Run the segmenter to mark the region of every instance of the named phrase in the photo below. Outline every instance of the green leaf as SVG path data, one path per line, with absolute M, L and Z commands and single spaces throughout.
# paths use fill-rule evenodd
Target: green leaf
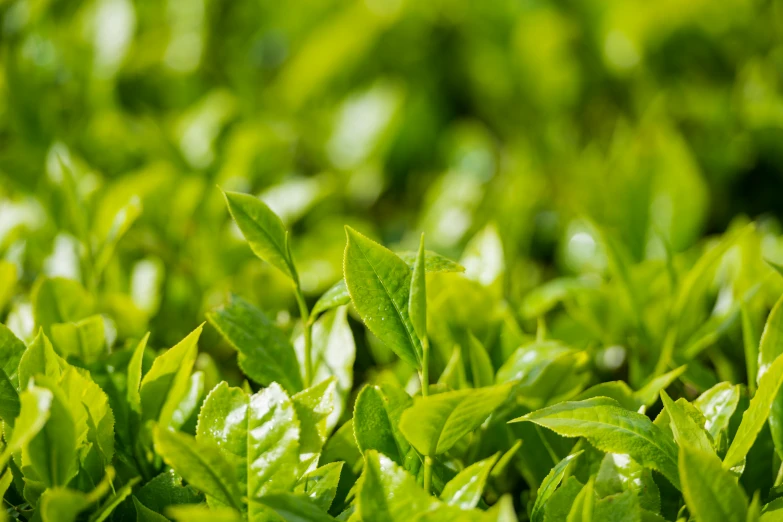
M 344 273 L 346 284 L 357 312 L 371 332 L 382 341 L 400 357 L 415 368 L 421 368 L 422 348 L 408 313 L 411 271 L 403 260 L 387 249 L 362 235 L 351 228 L 346 226 L 347 242 L 344 258 Z
M 139 342 L 134 350 L 127 369 L 127 400 L 131 410 L 141 414 L 141 398 L 139 390 L 142 377 L 142 365 L 144 357 L 144 352 L 150 335 L 149 331 Z
M 53 344 L 57 347 L 59 353 L 66 357 L 77 357 L 86 364 L 93 363 L 107 353 L 106 347 L 103 316 L 94 315 L 76 322 L 52 324 L 51 331 Z
M 254 381 L 266 386 L 276 381 L 290 393 L 295 393 L 302 390 L 303 384 L 299 366 L 293 346 L 287 337 L 261 310 L 237 296 L 232 295 L 230 301 L 227 305 L 208 314 L 208 319 L 231 345 L 239 352 L 239 364 L 241 369 Z
M 456 273 L 465 272 L 465 268 L 458 263 L 429 250 L 424 250 L 424 256 L 425 260 L 424 267 L 427 273 Z M 412 270 L 419 255 L 419 251 L 404 251 L 396 253 Z
M 48 390 L 51 395 L 48 418 L 42 428 L 29 441 L 22 449 L 22 466 L 23 470 L 29 466 L 30 477 L 41 482 L 47 487 L 65 486 L 78 472 L 77 448 L 78 444 L 76 421 L 68 405 L 68 399 L 61 388 L 50 378 L 39 376 L 35 381 L 37 386 Z M 25 471 L 26 477 L 29 472 Z
M 47 337 L 41 329 L 38 334 L 25 351 L 21 357 L 19 364 L 18 376 L 20 385 L 22 388 L 26 387 L 32 378 L 40 375 L 49 377 L 55 380 L 59 379 L 62 370 L 67 364 L 64 360 L 57 355 Z
M 0 419 L 13 428 L 16 417 L 20 414 L 21 405 L 18 392 L 4 370 L 0 369 Z
M 774 306 L 767 319 L 760 339 L 759 352 L 758 377 L 759 383 L 777 357 L 783 354 L 783 295 Z M 773 441 L 779 457 L 783 457 L 783 391 L 778 390 L 772 402 L 768 420 Z
M 230 213 L 256 256 L 280 270 L 294 282 L 299 280 L 287 247 L 287 233 L 281 220 L 266 204 L 256 197 L 246 194 L 223 191 Z
M 748 408 L 743 414 L 741 422 L 723 461 L 723 468 L 729 469 L 742 462 L 752 446 L 768 417 L 774 401 L 783 383 L 783 355 L 776 358 L 765 370 L 760 380 L 756 393 L 751 400 Z
M 594 488 L 600 498 L 618 494 L 629 491 L 638 498 L 640 507 L 655 512 L 661 511 L 661 498 L 659 489 L 649 469 L 645 468 L 624 454 L 606 453 L 601 463 L 596 478 Z
M 316 302 L 310 314 L 313 319 L 325 311 L 351 303 L 350 295 L 344 279 L 341 279 L 326 291 Z M 425 270 L 427 273 L 448 272 L 464 272 L 465 269 L 459 264 L 431 251 L 425 251 Z M 419 252 L 402 252 L 397 255 L 413 270 Z
M 718 384 L 701 394 L 693 403 L 702 413 L 706 420 L 706 427 L 712 438 L 717 441 L 722 431 L 728 428 L 730 420 L 736 409 L 739 402 L 740 396 L 739 386 L 725 382 Z
M 12 455 L 27 445 L 31 439 L 37 435 L 47 422 L 53 399 L 52 392 L 44 388 L 32 386 L 20 393 L 20 413 L 14 423 L 13 431 L 10 437 L 6 434 L 6 445 L 0 457 L 0 469 L 4 468 L 6 464 Z
M 681 479 L 683 495 L 691 515 L 701 520 L 717 520 L 729 522 L 744 522 L 748 506 L 748 500 L 735 478 L 726 468 L 726 462 L 721 468 L 721 461 L 714 455 L 686 445 L 680 447 L 679 462 L 679 471 Z
M 243 517 L 239 512 L 230 508 L 212 508 L 202 504 L 198 505 L 189 505 L 171 506 L 166 510 L 166 514 L 170 517 L 179 522 L 243 522 Z
M 136 477 L 126 482 L 121 488 L 107 498 L 96 511 L 93 512 L 89 519 L 89 522 L 104 522 L 113 512 L 131 493 L 133 487 L 137 484 L 141 477 Z
M 72 522 L 76 520 L 79 513 L 87 509 L 90 505 L 98 502 L 110 490 L 115 471 L 111 468 L 107 468 L 104 477 L 94 490 L 88 493 L 63 487 L 48 488 L 42 495 L 39 501 L 38 507 L 43 522 Z
M 756 326 L 749 312 L 747 303 L 743 302 L 741 306 L 742 331 L 747 373 L 747 380 L 750 392 L 754 394 L 758 376 L 759 354 L 760 338 L 758 334 Z
M 299 450 L 301 454 L 316 454 L 320 452 L 327 438 L 327 418 L 333 410 L 333 401 L 335 382 L 334 378 L 329 378 L 292 396 L 291 398 L 300 426 Z
M 203 501 L 203 497 L 190 485 L 185 486 L 182 482 L 182 477 L 173 470 L 169 470 L 158 475 L 149 481 L 141 488 L 136 492 L 135 497 L 146 507 L 158 513 L 162 513 L 168 506 L 196 503 Z
M 50 327 L 56 323 L 66 323 L 81 320 L 92 313 L 94 304 L 92 296 L 77 282 L 70 279 L 60 278 L 42 278 L 37 281 L 31 292 L 31 298 L 36 326 L 43 328 L 48 336 L 51 332 Z
M 328 511 L 336 495 L 344 462 L 331 462 L 312 471 L 304 475 L 296 485 L 293 492 L 307 497 L 324 512 Z
M 529 421 L 550 429 L 562 436 L 571 437 L 584 437 L 594 446 L 603 452 L 625 453 L 641 464 L 662 473 L 679 490 L 679 480 L 677 470 L 677 448 L 673 441 L 646 416 L 624 409 L 615 400 L 599 397 L 577 402 L 564 402 L 530 413 L 511 422 Z
M 585 486 L 576 478 L 572 476 L 566 479 L 562 486 L 561 486 L 553 492 L 549 500 L 544 507 L 544 522 L 561 522 L 567 520 L 568 515 L 577 497 Z
M 197 353 L 197 343 L 202 331 L 202 324 L 176 345 L 157 357 L 154 361 L 150 369 L 141 382 L 140 389 L 140 397 L 143 420 L 156 420 L 165 428 L 169 426 L 176 409 L 187 392 L 191 371 L 195 362 Z
M 334 399 L 333 409 L 327 420 L 327 424 L 330 429 L 336 425 L 346 406 L 353 387 L 353 367 L 356 356 L 356 347 L 352 331 L 347 319 L 347 307 L 343 306 L 323 315 L 312 326 L 312 346 L 313 382 L 320 382 L 331 378 L 335 378 Z M 300 346 L 304 347 L 304 338 Z
M 437 501 L 424 492 L 416 483 L 414 478 L 387 457 L 373 450 L 368 450 L 365 454 L 365 463 L 363 472 L 358 484 L 357 501 L 357 509 L 363 520 L 371 520 L 375 522 L 397 522 L 415 519 L 419 515 L 437 507 Z
M 313 319 L 317 317 L 320 314 L 331 309 L 346 305 L 350 303 L 350 295 L 344 279 L 341 279 L 326 291 L 317 301 L 313 307 L 310 314 Z
M 472 375 L 473 385 L 477 388 L 491 386 L 494 382 L 494 370 L 488 353 L 486 349 L 480 341 L 471 333 L 468 340 L 467 349 L 469 365 Z
M 481 499 L 488 478 L 493 467 L 501 454 L 498 453 L 490 457 L 477 462 L 462 470 L 444 486 L 440 496 L 441 500 L 450 505 L 458 506 L 462 509 L 468 509 L 476 507 Z
M 403 411 L 414 402 L 404 391 L 388 386 L 382 388 L 377 386 L 367 385 L 362 389 L 357 397 L 354 409 L 353 427 L 357 445 L 362 453 L 372 449 L 384 454 L 398 464 L 402 465 L 410 447 L 407 441 L 397 428 Z
M 644 405 L 648 407 L 652 406 L 657 400 L 660 391 L 665 389 L 685 372 L 687 367 L 684 365 L 651 379 L 648 383 L 634 393 L 634 397 Z
M 200 442 L 190 435 L 178 432 L 170 431 L 160 426 L 156 426 L 154 433 L 155 450 L 162 458 L 170 466 L 194 487 L 213 497 L 225 505 L 239 509 L 243 506 L 235 472 L 232 466 L 229 462 L 217 448 Z
M 136 522 L 166 522 L 169 520 L 162 515 L 148 508 L 143 504 L 134 496 L 132 498 L 136 513 Z
M 413 267 L 408 304 L 408 311 L 411 323 L 416 334 L 421 341 L 427 338 L 426 319 L 426 280 L 424 248 L 424 235 L 422 234 L 420 241 L 420 247 Z
M 661 398 L 663 402 L 670 419 L 670 424 L 675 440 L 681 448 L 686 444 L 700 451 L 707 453 L 714 453 L 711 443 L 706 433 L 702 427 L 697 425 L 682 407 L 671 399 L 665 391 L 661 390 Z
M 258 499 L 259 502 L 273 509 L 277 514 L 281 518 L 287 522 L 334 522 L 336 519 L 327 514 L 318 506 L 307 497 L 290 493 L 276 493 L 266 495 Z
M 563 479 L 568 468 L 571 463 L 582 454 L 582 451 L 578 451 L 567 456 L 552 468 L 540 485 L 537 492 L 531 513 L 531 522 L 540 522 L 544 520 L 544 508 Z
M 6 305 L 13 295 L 17 280 L 18 279 L 16 265 L 8 261 L 2 260 L 0 263 L 0 314 L 4 311 Z
M 249 397 L 240 388 L 231 388 L 223 381 L 208 395 L 200 413 L 195 437 L 201 444 L 219 449 L 220 453 L 226 461 L 232 463 L 234 475 L 238 481 L 243 496 L 254 498 L 272 491 L 287 491 L 294 485 L 298 477 L 300 427 L 293 403 L 279 385 L 275 384 Z M 187 475 L 180 473 L 187 479 Z
M 24 343 L 20 340 L 4 325 L 0 323 L 0 360 L 1 368 L 6 374 L 14 387 L 19 387 L 19 381 L 17 373 L 20 361 L 26 349 Z
M 642 513 L 637 496 L 631 491 L 623 492 L 598 499 L 595 505 L 593 515 L 594 520 L 605 522 L 641 522 L 642 518 Z
M 400 422 L 400 429 L 411 444 L 422 454 L 432 456 L 448 451 L 458 440 L 481 425 L 487 417 L 505 401 L 511 389 L 511 384 L 490 387 L 449 392 L 415 399 L 413 406 L 403 412 Z
M 594 479 L 591 478 L 588 482 L 582 489 L 575 499 L 567 518 L 567 522 L 592 522 L 594 518 L 595 497 L 594 492 Z

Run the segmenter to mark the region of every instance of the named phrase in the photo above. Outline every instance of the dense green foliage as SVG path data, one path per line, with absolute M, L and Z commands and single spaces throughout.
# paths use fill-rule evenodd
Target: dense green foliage
M 771 521 L 783 519 L 783 211 L 777 199 L 783 190 L 783 4 L 780 0 L 711 2 L 436 0 L 305 0 L 300 4 L 231 0 L 0 0 L 0 422 L 0 519 L 48 522 L 217 522 L 386 521 L 390 522 Z

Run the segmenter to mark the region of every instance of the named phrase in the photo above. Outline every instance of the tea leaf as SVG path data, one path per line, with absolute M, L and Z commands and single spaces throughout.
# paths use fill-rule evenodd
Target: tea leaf
M 490 387 L 449 392 L 414 399 L 414 405 L 403 412 L 400 422 L 400 429 L 410 443 L 422 454 L 432 456 L 448 451 L 458 440 L 481 425 L 487 417 L 505 401 L 511 389 L 511 384 Z
M 677 470 L 677 447 L 671 439 L 646 416 L 623 409 L 615 400 L 599 397 L 577 402 L 563 402 L 528 414 L 511 422 L 529 421 L 550 429 L 563 436 L 570 437 L 584 437 L 593 445 L 602 451 L 616 453 L 626 453 L 639 463 L 662 473 L 675 487 L 679 488 L 679 480 Z
M 197 353 L 197 343 L 202 331 L 202 324 L 176 345 L 157 357 L 154 361 L 150 369 L 141 381 L 139 390 L 143 420 L 157 420 L 164 429 L 171 423 L 174 412 L 185 395 L 189 384 L 191 370 L 195 362 Z
M 216 448 L 199 442 L 191 436 L 178 432 L 170 431 L 160 426 L 156 426 L 154 433 L 156 451 L 161 455 L 166 463 L 173 468 L 195 487 L 226 505 L 239 509 L 242 504 L 236 476 L 230 464 Z
M 289 340 L 261 310 L 237 296 L 232 295 L 230 303 L 208 314 L 207 318 L 239 354 L 239 364 L 243 371 L 253 380 L 263 385 L 268 385 L 276 381 L 292 394 L 303 389 L 302 379 L 294 348 Z
M 281 219 L 264 203 L 256 197 L 246 194 L 224 191 L 223 193 L 230 213 L 256 256 L 274 266 L 294 281 L 299 280 L 293 263 L 288 254 L 286 231 Z
M 416 335 L 408 312 L 411 272 L 406 263 L 392 252 L 346 226 L 347 242 L 344 259 L 344 274 L 347 288 L 357 311 L 369 329 L 401 358 L 414 367 L 420 368 L 422 352 L 421 343 Z
M 531 513 L 531 522 L 540 522 L 544 520 L 544 508 L 561 482 L 568 468 L 569 464 L 581 455 L 583 451 L 581 451 L 568 455 L 552 468 L 539 487 L 534 502 Z
M 719 459 L 713 454 L 701 451 L 686 445 L 680 447 L 679 462 L 679 470 L 684 498 L 691 514 L 701 520 L 715 520 L 744 522 L 748 506 L 747 498 L 731 473 L 727 471 L 725 461 L 722 468 Z
M 491 457 L 481 460 L 462 470 L 444 486 L 440 496 L 441 500 L 451 505 L 457 506 L 463 509 L 468 509 L 476 507 L 481 499 L 488 478 L 493 467 L 499 458 L 499 454 L 496 454 Z
M 723 469 L 728 469 L 740 463 L 747 455 L 768 417 L 774 401 L 783 383 L 783 355 L 776 358 L 766 370 L 760 379 L 757 391 L 751 400 L 748 408 L 743 414 L 741 423 L 723 460 Z

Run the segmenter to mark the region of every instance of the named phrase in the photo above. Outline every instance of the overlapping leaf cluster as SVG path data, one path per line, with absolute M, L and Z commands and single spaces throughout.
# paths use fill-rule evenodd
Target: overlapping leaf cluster
M 39 278 L 30 297 L 35 335 L 25 344 L 21 325 L 0 326 L 0 416 L 3 428 L 0 484 L 5 504 L 0 516 L 34 521 L 367 521 L 460 521 L 703 520 L 771 521 L 783 515 L 783 297 L 779 268 L 759 255 L 766 231 L 743 223 L 696 251 L 635 264 L 609 230 L 591 225 L 609 266 L 607 279 L 559 277 L 528 293 L 519 310 L 511 310 L 498 285 L 504 276 L 500 241 L 491 227 L 481 232 L 459 264 L 426 249 L 423 235 L 418 251 L 395 253 L 347 226 L 342 278 L 314 302 L 305 295 L 292 251 L 293 236 L 264 202 L 246 194 L 225 192 L 227 207 L 253 253 L 288 279 L 299 317 L 289 329 L 247 299 L 235 294 L 206 315 L 207 321 L 169 349 L 147 347 L 149 335 L 138 338 L 117 332 L 118 318 L 100 288 L 101 270 L 91 264 L 92 290 L 68 278 Z M 211 356 L 197 350 L 205 328 L 233 348 L 244 379 L 224 378 Z M 382 363 L 355 379 L 355 361 L 367 351 Z M 108 246 L 85 245 L 85 253 L 103 252 Z M 626 371 L 626 379 L 607 378 Z

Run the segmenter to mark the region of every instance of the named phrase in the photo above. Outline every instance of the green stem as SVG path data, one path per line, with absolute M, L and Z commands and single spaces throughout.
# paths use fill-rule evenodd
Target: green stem
M 422 396 L 427 397 L 429 394 L 429 353 L 430 349 L 428 339 L 425 334 L 422 340 L 422 370 L 420 375 Z M 425 491 L 429 494 L 431 490 L 432 460 L 430 456 L 425 456 L 424 463 L 424 482 L 423 486 Z
M 307 388 L 311 386 L 312 382 L 312 324 L 309 319 L 309 311 L 303 294 L 298 284 L 295 288 L 295 293 L 300 313 L 300 317 L 303 325 L 304 331 L 304 387 Z
M 431 490 L 432 461 L 431 456 L 425 456 L 424 465 L 424 487 L 425 491 L 429 494 Z

